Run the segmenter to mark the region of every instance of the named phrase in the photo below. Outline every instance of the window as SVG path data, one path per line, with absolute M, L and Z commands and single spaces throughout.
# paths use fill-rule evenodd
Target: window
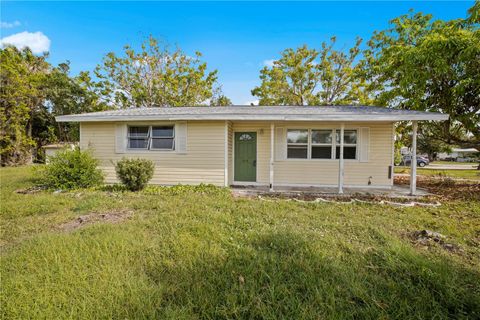
M 333 135 L 332 130 L 311 130 L 311 159 L 332 159 Z
M 174 126 L 130 126 L 128 129 L 128 148 L 131 149 L 158 150 L 174 150 Z
M 287 130 L 287 158 L 294 159 L 308 159 L 308 130 L 304 129 L 305 130 Z
M 340 130 L 328 129 L 289 129 L 287 132 L 287 159 L 340 159 Z M 344 159 L 357 159 L 357 130 L 344 130 Z
M 170 150 L 174 149 L 174 126 L 160 126 L 158 127 L 152 127 L 152 136 L 151 149 Z
M 143 127 L 129 127 L 128 136 L 128 148 L 133 149 L 148 149 L 149 135 L 149 127 L 145 126 Z
M 357 149 L 357 131 L 355 130 L 344 130 L 344 153 L 343 158 L 346 159 L 356 159 Z M 340 130 L 336 130 L 336 159 L 340 159 Z

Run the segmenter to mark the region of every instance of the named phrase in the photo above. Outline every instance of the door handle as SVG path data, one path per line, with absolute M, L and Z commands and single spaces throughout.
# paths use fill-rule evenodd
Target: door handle
M 255 159 L 253 162 L 253 166 L 256 167 L 256 165 L 257 161 Z

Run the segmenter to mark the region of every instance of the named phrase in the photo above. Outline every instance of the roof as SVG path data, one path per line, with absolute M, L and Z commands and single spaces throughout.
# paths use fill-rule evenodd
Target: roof
M 106 111 L 71 115 L 57 116 L 56 121 L 61 122 L 89 122 L 122 121 L 165 120 L 171 121 L 186 120 L 256 120 L 279 121 L 393 121 L 416 120 L 448 120 L 448 115 L 438 113 L 395 109 L 367 106 L 241 106 L 205 107 L 167 107 L 133 108 Z
M 478 150 L 474 148 L 464 148 L 466 149 L 458 148 L 452 148 L 452 152 L 469 152 L 474 153 L 478 152 Z

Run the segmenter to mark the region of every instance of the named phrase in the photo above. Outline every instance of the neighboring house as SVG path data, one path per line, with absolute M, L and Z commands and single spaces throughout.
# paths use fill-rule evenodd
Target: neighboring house
M 71 143 L 59 143 L 57 144 L 50 144 L 42 146 L 45 152 L 45 160 L 47 164 L 48 162 L 48 158 L 56 154 L 57 152 L 66 148 L 73 149 L 75 146 L 75 144 Z
M 477 149 L 473 148 L 462 149 L 460 148 L 453 148 L 451 153 L 439 153 L 437 157 L 438 157 L 439 160 L 448 160 L 462 162 L 473 161 L 476 157 L 479 152 Z
M 445 120 L 449 117 L 443 114 L 360 106 L 270 106 L 266 107 L 252 106 L 229 106 L 225 107 L 179 107 L 137 108 L 73 115 L 60 116 L 55 119 L 61 122 L 80 122 L 80 147 L 84 149 L 91 148 L 94 154 L 100 161 L 108 183 L 117 182 L 113 163 L 124 157 L 144 158 L 154 160 L 156 167 L 152 183 L 166 185 L 208 183 L 221 186 L 242 185 L 268 186 L 272 189 L 278 186 L 314 186 L 339 187 L 339 192 L 343 192 L 343 187 L 370 187 L 391 188 L 393 180 L 394 123 L 398 121 Z

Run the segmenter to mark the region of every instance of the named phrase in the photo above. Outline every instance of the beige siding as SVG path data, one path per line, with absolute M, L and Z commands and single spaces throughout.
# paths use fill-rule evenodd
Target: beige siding
M 345 160 L 345 169 L 344 182 L 346 186 L 367 186 L 370 176 L 372 186 L 392 186 L 392 179 L 388 179 L 388 170 L 392 162 L 392 154 L 393 138 L 392 123 L 351 123 L 344 125 L 346 129 L 357 129 L 361 127 L 370 127 L 370 135 L 369 162 L 361 162 L 354 160 Z M 284 160 L 275 160 L 274 165 L 274 185 L 337 185 L 339 164 L 338 160 L 319 160 L 288 159 Z M 269 179 L 270 135 L 270 122 L 233 122 L 234 131 L 257 131 L 258 135 L 257 150 L 257 183 L 268 185 Z M 298 122 L 277 122 L 274 126 L 293 129 L 308 128 L 340 128 L 340 123 Z
M 115 153 L 115 129 L 116 123 L 81 123 L 81 149 L 92 148 L 95 157 L 100 160 L 102 168 L 106 174 L 106 181 L 110 183 L 117 182 L 113 163 L 123 157 L 142 158 L 153 160 L 156 166 L 154 176 L 150 182 L 154 184 L 166 184 L 164 185 L 211 183 L 217 185 L 224 185 L 225 165 L 224 139 L 225 135 L 225 121 L 215 122 L 187 122 L 187 154 L 178 154 L 173 151 L 147 151 L 120 153 Z
M 187 184 L 210 183 L 221 186 L 225 184 L 225 175 L 227 171 L 229 184 L 234 184 L 234 132 L 251 131 L 257 132 L 257 184 L 269 185 L 270 137 L 270 122 L 260 121 L 246 121 L 238 122 L 212 121 L 208 122 L 191 121 L 187 122 L 187 154 L 178 154 L 174 152 L 156 151 L 145 151 L 133 153 L 115 153 L 115 131 L 116 123 L 81 123 L 81 149 L 92 148 L 95 156 L 101 161 L 101 166 L 107 175 L 107 182 L 117 182 L 113 163 L 123 157 L 147 158 L 155 161 L 156 169 L 152 183 L 171 185 L 180 183 Z M 369 159 L 367 163 L 356 160 L 345 160 L 345 186 L 367 186 L 370 177 L 373 186 L 389 186 L 393 183 L 388 177 L 388 169 L 392 162 L 393 134 L 392 123 L 346 123 L 346 129 L 353 128 L 370 127 Z M 338 181 L 338 160 L 292 160 L 287 159 L 274 161 L 274 185 L 336 185 Z M 292 128 L 340 128 L 340 123 L 300 122 L 276 122 L 275 127 Z M 227 152 L 225 152 L 225 125 L 228 126 Z M 225 162 L 225 153 L 229 158 Z M 228 170 L 224 169 L 228 162 Z
M 232 122 L 228 120 L 227 125 L 228 123 L 228 183 L 230 186 L 233 182 L 233 172 L 234 174 L 233 167 L 233 141 L 234 137 L 233 130 Z

